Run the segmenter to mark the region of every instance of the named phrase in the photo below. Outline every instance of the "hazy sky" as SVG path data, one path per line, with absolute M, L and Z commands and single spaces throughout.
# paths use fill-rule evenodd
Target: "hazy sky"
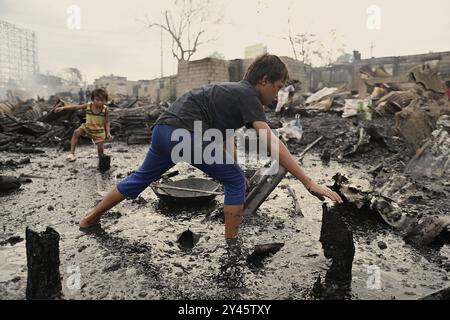
M 450 0 L 419 1 L 415 0 L 343 0 L 339 1 L 309 0 L 305 1 L 285 0 L 212 0 L 212 9 L 223 12 L 223 23 L 210 30 L 219 40 L 202 46 L 193 59 L 200 59 L 217 51 L 228 59 L 243 58 L 245 46 L 262 42 L 268 46 L 269 52 L 280 55 L 292 55 L 292 50 L 287 40 L 288 30 L 287 20 L 290 15 L 293 32 L 316 32 L 323 41 L 327 41 L 327 35 L 331 29 L 336 29 L 349 54 L 354 49 L 360 50 L 364 59 L 370 55 L 370 43 L 374 44 L 373 54 L 377 57 L 443 51 L 450 51 Z M 160 29 L 146 29 L 143 21 L 146 13 L 156 20 L 169 1 L 139 0 L 115 1 L 95 0 L 0 0 L 0 19 L 35 31 L 38 38 L 40 69 L 42 73 L 56 73 L 67 67 L 77 67 L 90 81 L 101 75 L 113 74 L 126 76 L 132 80 L 156 78 L 160 73 Z M 66 25 L 68 17 L 66 10 L 72 4 L 81 8 L 81 30 L 70 30 Z M 164 75 L 176 73 L 176 63 L 171 54 L 169 38 L 165 34 L 164 49 Z M 380 7 L 380 29 L 368 29 L 367 20 L 374 16 L 366 12 L 371 4 Z

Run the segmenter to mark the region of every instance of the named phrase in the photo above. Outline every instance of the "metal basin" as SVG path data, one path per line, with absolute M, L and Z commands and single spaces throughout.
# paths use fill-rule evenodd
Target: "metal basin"
M 200 205 L 205 204 L 213 200 L 217 196 L 214 194 L 207 194 L 193 191 L 179 190 L 168 189 L 161 186 L 152 186 L 152 189 L 159 198 L 165 202 L 171 204 L 194 205 Z M 220 188 L 220 184 L 212 180 L 197 178 L 190 178 L 174 181 L 164 182 L 164 185 L 175 187 L 194 189 L 215 192 Z

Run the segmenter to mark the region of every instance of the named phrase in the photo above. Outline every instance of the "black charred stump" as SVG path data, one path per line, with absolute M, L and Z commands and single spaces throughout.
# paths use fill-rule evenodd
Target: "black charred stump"
M 341 212 L 334 208 L 329 210 L 325 202 L 322 207 L 323 211 L 322 225 L 320 239 L 324 252 L 324 256 L 332 261 L 331 265 L 325 276 L 325 284 L 322 298 L 327 299 L 345 299 L 349 298 L 351 288 L 352 274 L 352 266 L 355 252 L 355 248 L 353 238 L 353 232 L 343 219 Z
M 45 231 L 40 233 L 34 231 L 28 228 L 26 230 L 26 242 L 27 264 L 28 269 L 26 295 L 26 299 L 54 299 L 60 297 L 62 288 L 59 268 L 60 264 L 59 253 L 59 243 L 60 237 L 57 231 L 49 227 Z
M 322 153 L 320 157 L 322 161 L 323 164 L 328 165 L 330 163 L 331 157 L 331 153 L 327 146 Z
M 284 245 L 284 243 L 270 243 L 272 244 L 268 244 L 256 245 L 254 250 L 247 258 L 247 263 L 252 267 L 261 267 L 263 266 L 262 261 L 267 257 L 271 256 L 279 251 Z
M 18 189 L 21 187 L 22 183 L 28 183 L 32 182 L 32 180 L 28 178 L 23 178 L 11 176 L 0 176 L 0 193 L 8 193 Z
M 0 176 L 0 192 L 5 193 L 9 192 L 13 190 L 19 189 L 21 185 L 21 184 L 18 178 L 7 176 Z
M 104 172 L 109 170 L 110 169 L 111 161 L 111 157 L 107 155 L 103 155 L 99 157 L 99 165 L 98 167 L 101 172 Z
M 64 141 L 61 145 L 61 149 L 64 151 L 70 151 L 71 144 L 70 140 L 68 140 Z

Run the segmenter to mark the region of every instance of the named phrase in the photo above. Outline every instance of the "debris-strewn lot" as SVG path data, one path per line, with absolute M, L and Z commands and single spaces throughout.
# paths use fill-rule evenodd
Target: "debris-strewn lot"
M 267 111 L 271 126 L 277 128 L 293 154 L 298 156 L 306 146 L 318 138 L 323 137 L 302 160 L 303 167 L 314 180 L 334 187 L 347 201 L 342 205 L 324 204 L 310 195 L 292 176 L 287 175 L 254 215 L 245 217 L 240 230 L 240 245 L 232 252 L 227 251 L 223 235 L 222 195 L 201 207 L 173 206 L 159 200 L 149 187 L 137 200 L 124 202 L 106 214 L 100 227 L 86 233 L 78 230 L 78 221 L 113 186 L 138 166 L 144 158 L 150 138 L 150 125 L 164 108 L 128 100 L 121 106 L 111 107 L 113 134 L 118 139 L 105 151 L 112 156 L 111 169 L 103 174 L 97 170 L 96 149 L 90 144 L 80 146 L 76 163 L 65 163 L 64 144 L 82 119 L 82 115 L 68 113 L 55 115 L 51 110 L 64 100 L 22 102 L 15 106 L 5 103 L 0 111 L 0 189 L 1 195 L 0 298 L 25 299 L 27 284 L 26 227 L 42 232 L 49 226 L 59 233 L 60 272 L 63 298 L 98 299 L 204 299 L 219 298 L 242 299 L 419 299 L 449 287 L 450 255 L 449 169 L 450 143 L 450 113 L 448 101 L 437 85 L 434 75 L 424 76 L 420 70 L 414 70 L 414 80 L 408 88 L 390 85 L 371 92 L 369 97 L 361 97 L 343 88 L 326 88 L 312 95 L 295 94 L 277 113 Z M 185 164 L 179 164 L 173 169 L 180 172 L 173 180 L 191 177 L 204 177 L 201 172 Z M 300 120 L 292 117 L 300 113 Z
M 43 230 L 48 226 L 52 227 L 61 235 L 60 250 L 62 284 L 65 298 L 97 299 L 102 298 L 159 298 L 242 298 L 307 299 L 325 297 L 350 297 L 354 299 L 384 299 L 397 298 L 416 299 L 448 286 L 450 247 L 446 245 L 439 247 L 418 246 L 404 242 L 401 234 L 387 225 L 380 217 L 369 212 L 359 213 L 351 208 L 343 209 L 342 214 L 334 216 L 341 222 L 332 222 L 330 236 L 339 239 L 333 246 L 346 252 L 354 245 L 354 256 L 337 255 L 332 262 L 324 254 L 320 240 L 323 217 L 320 202 L 310 196 L 296 180 L 288 176 L 262 206 L 256 215 L 243 221 L 241 233 L 243 243 L 242 256 L 238 261 L 230 261 L 225 250 L 222 217 L 208 216 L 221 206 L 221 196 L 209 205 L 199 208 L 172 208 L 160 203 L 151 190 L 147 189 L 139 200 L 125 202 L 107 214 L 99 230 L 86 234 L 78 230 L 78 221 L 101 197 L 96 191 L 106 191 L 119 179 L 137 166 L 144 156 L 148 147 L 140 146 L 129 148 L 127 153 L 118 153 L 116 149 L 127 147 L 119 144 L 108 151 L 114 155 L 112 170 L 104 175 L 97 171 L 95 150 L 90 146 L 81 147 L 79 159 L 75 164 L 64 164 L 65 155 L 46 148 L 46 155 L 33 155 L 30 164 L 8 169 L 4 173 L 16 175 L 38 175 L 43 178 L 32 178 L 33 182 L 22 185 L 21 189 L 2 197 L 2 240 L 7 242 L 1 246 L 1 298 L 25 299 L 27 269 L 24 238 L 26 225 L 35 230 Z M 352 178 L 361 186 L 368 185 L 372 176 L 347 164 L 339 164 L 332 160 L 328 166 L 323 166 L 318 154 L 309 154 L 303 162 L 305 169 L 318 181 L 333 185 L 332 177 L 337 171 Z M 263 260 L 262 266 L 254 267 L 246 261 L 256 244 L 281 243 L 285 244 L 276 254 Z M 189 229 L 201 236 L 192 250 L 182 250 L 176 242 L 178 235 Z M 381 271 L 381 290 L 369 290 L 367 286 L 371 264 Z M 302 208 L 304 219 L 295 214 L 290 196 L 282 185 L 289 185 L 297 192 Z M 345 278 L 335 294 L 316 289 L 320 281 L 323 287 L 336 281 L 331 270 L 338 270 L 337 274 Z M 81 277 L 81 290 L 70 290 L 71 277 L 79 266 Z M 200 172 L 184 164 L 176 168 L 185 176 L 203 176 Z M 353 234 L 353 242 L 339 241 L 344 231 Z M 339 268 L 339 258 L 347 259 L 347 267 Z M 386 243 L 387 249 L 380 248 L 380 243 Z

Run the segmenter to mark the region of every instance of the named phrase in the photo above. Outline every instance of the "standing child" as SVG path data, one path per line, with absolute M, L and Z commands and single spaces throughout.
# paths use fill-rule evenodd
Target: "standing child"
M 104 144 L 105 140 L 111 140 L 109 114 L 107 106 L 105 104 L 108 99 L 108 95 L 105 89 L 96 89 L 91 94 L 91 102 L 79 105 L 70 105 L 56 108 L 54 112 L 60 112 L 64 110 L 86 110 L 86 122 L 82 124 L 79 128 L 74 131 L 71 141 L 70 153 L 67 157 L 67 160 L 71 162 L 76 160 L 75 149 L 79 139 L 82 136 L 88 137 L 93 140 L 97 147 L 99 158 L 104 154 Z

